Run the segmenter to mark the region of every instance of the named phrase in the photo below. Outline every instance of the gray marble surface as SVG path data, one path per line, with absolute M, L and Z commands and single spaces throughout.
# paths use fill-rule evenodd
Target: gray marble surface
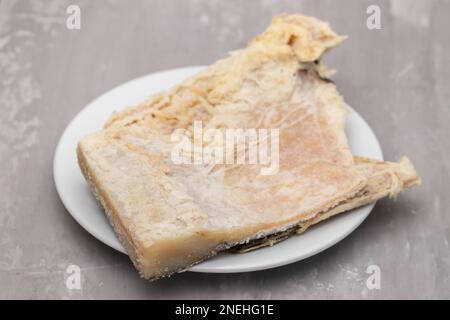
M 450 1 L 405 0 L 385 1 L 350 1 L 200 0 L 100 1 L 0 0 L 0 298 L 63 299 L 123 298 L 127 299 L 206 298 L 319 299 L 450 298 L 450 182 L 450 84 L 450 38 Z M 327 57 L 327 63 L 340 71 L 334 78 L 345 99 L 365 117 L 379 137 L 386 159 L 397 159 L 405 153 L 411 158 L 423 178 L 422 186 L 404 193 L 395 201 L 381 200 L 368 219 L 353 233 L 337 245 L 307 260 L 271 270 L 239 274 L 212 274 L 186 273 L 152 283 L 141 280 L 127 257 L 102 244 L 76 223 L 64 208 L 55 190 L 52 173 L 52 161 L 56 144 L 67 123 L 92 99 L 120 83 L 151 72 L 170 68 L 211 63 L 229 51 L 243 46 L 248 39 L 262 31 L 274 15 L 283 12 L 302 12 L 327 20 L 337 32 L 349 35 L 349 39 Z M 81 30 L 66 29 L 66 8 L 70 3 L 81 6 Z M 71 290 L 66 287 L 66 268 L 73 263 L 81 267 L 81 290 Z M 366 9 L 372 3 L 381 8 L 382 30 L 368 30 Z M 366 267 L 374 263 L 381 269 L 381 290 L 368 290 Z

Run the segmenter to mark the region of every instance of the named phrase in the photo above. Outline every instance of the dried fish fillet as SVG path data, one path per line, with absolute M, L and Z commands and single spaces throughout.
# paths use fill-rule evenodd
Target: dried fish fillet
M 244 49 L 233 52 L 228 58 L 219 61 L 168 91 L 154 96 L 144 103 L 113 115 L 102 130 L 83 139 L 79 144 L 77 151 L 80 166 L 91 188 L 101 204 L 122 243 L 142 276 L 149 279 L 156 279 L 185 269 L 231 247 L 282 232 L 316 219 L 356 196 L 367 186 L 368 178 L 355 163 L 348 146 L 344 130 L 347 110 L 344 102 L 333 84 L 323 78 L 328 70 L 319 60 L 323 53 L 340 43 L 344 39 L 332 31 L 327 24 L 314 18 L 300 15 L 282 15 L 275 18 L 267 30 L 255 39 Z M 198 120 L 208 129 L 225 130 L 232 128 L 279 130 L 279 165 L 273 174 L 261 174 L 265 164 L 212 163 L 214 165 L 173 163 L 172 152 L 174 148 L 173 131 L 181 129 L 191 130 Z M 187 158 L 195 158 L 195 147 Z

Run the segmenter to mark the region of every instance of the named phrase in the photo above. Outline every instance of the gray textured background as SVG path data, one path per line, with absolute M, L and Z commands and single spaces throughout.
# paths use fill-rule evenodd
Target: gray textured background
M 449 209 L 450 125 L 450 61 L 449 57 L 450 1 L 407 0 L 383 1 L 277 1 L 273 0 L 227 1 L 196 0 L 128 1 L 98 1 L 0 0 L 0 298 L 297 298 L 304 299 L 327 298 L 450 298 L 450 216 Z M 56 144 L 65 126 L 92 99 L 122 82 L 154 71 L 177 67 L 211 63 L 229 51 L 240 47 L 266 27 L 273 15 L 281 12 L 302 12 L 327 20 L 338 33 L 350 35 L 349 39 L 327 57 L 328 64 L 340 71 L 334 78 L 345 99 L 366 118 L 378 136 L 387 159 L 396 159 L 405 153 L 410 157 L 423 177 L 422 186 L 403 194 L 395 201 L 380 201 L 368 219 L 352 234 L 337 245 L 307 260 L 276 269 L 251 273 L 222 275 L 186 273 L 153 283 L 141 280 L 127 257 L 102 244 L 81 228 L 65 210 L 55 190 L 52 174 L 52 159 Z M 67 4 L 81 5 L 82 29 L 77 31 L 67 30 L 65 26 Z M 66 266 L 76 264 L 82 268 L 82 290 L 68 290 L 65 285 Z M 366 7 L 375 2 L 382 10 L 382 30 L 367 30 L 366 25 Z M 365 268 L 371 264 L 379 265 L 382 273 L 381 290 L 367 290 Z

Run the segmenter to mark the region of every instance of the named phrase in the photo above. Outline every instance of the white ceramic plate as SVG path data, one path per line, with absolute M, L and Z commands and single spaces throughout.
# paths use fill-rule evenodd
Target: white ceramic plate
M 94 100 L 81 111 L 70 123 L 61 137 L 55 153 L 54 162 L 54 177 L 57 190 L 66 208 L 76 221 L 95 237 L 116 250 L 125 253 L 124 249 L 120 243 L 101 209 L 90 192 L 77 164 L 75 149 L 78 141 L 88 134 L 99 130 L 112 112 L 127 106 L 138 104 L 154 93 L 167 89 L 186 78 L 198 72 L 203 67 L 188 67 L 155 73 L 130 81 L 111 90 Z M 272 247 L 262 249 L 244 254 L 236 254 L 224 253 L 191 268 L 189 271 L 221 273 L 242 272 L 266 269 L 284 265 L 307 258 L 328 248 L 344 238 L 357 228 L 369 214 L 375 204 L 366 206 L 338 216 L 316 225 L 301 235 L 293 237 Z M 382 160 L 382 152 L 376 137 L 364 119 L 352 109 L 347 122 L 347 133 L 351 149 L 353 154 Z

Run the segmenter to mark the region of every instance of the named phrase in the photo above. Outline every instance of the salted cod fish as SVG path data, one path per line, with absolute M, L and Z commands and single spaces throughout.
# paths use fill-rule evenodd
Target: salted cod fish
M 79 164 L 93 192 L 103 207 L 120 240 L 141 275 L 152 280 L 178 272 L 234 246 L 289 230 L 307 221 L 313 221 L 358 195 L 368 184 L 368 177 L 356 167 L 345 136 L 346 105 L 333 84 L 325 79 L 329 70 L 319 61 L 322 54 L 345 39 L 335 34 L 327 24 L 314 18 L 300 15 L 282 15 L 275 18 L 267 30 L 255 39 L 244 49 L 233 52 L 230 56 L 213 64 L 197 75 L 180 83 L 169 91 L 154 96 L 144 103 L 113 115 L 102 130 L 83 139 L 77 149 Z M 272 175 L 260 175 L 261 165 L 216 165 L 212 171 L 201 165 L 176 165 L 170 160 L 174 144 L 170 136 L 176 129 L 191 128 L 194 121 L 201 121 L 207 128 L 272 128 L 280 130 L 279 171 Z

